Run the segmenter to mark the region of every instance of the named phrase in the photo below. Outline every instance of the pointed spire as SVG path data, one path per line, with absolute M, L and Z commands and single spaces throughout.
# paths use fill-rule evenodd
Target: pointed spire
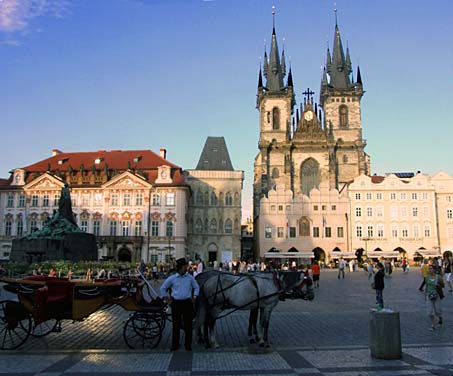
M 321 85 L 323 86 L 327 86 L 328 85 L 327 74 L 326 69 L 324 66 L 323 72 L 322 83 Z
M 285 75 L 284 71 L 281 64 L 280 59 L 278 48 L 277 39 L 275 29 L 275 7 L 273 7 L 273 30 L 270 50 L 269 55 L 269 64 L 265 72 L 265 76 L 267 79 L 266 86 L 269 92 L 276 92 L 280 91 L 284 89 L 283 79 Z
M 326 65 L 327 73 L 329 74 L 331 73 L 332 65 L 332 61 L 329 46 L 327 49 L 327 54 Z
M 285 53 L 283 49 L 282 53 L 281 62 L 281 71 L 283 76 L 287 75 L 286 74 L 286 68 L 285 57 Z
M 360 71 L 360 67 L 358 65 L 357 70 L 357 84 L 363 85 Z
M 268 59 L 266 51 L 264 52 L 264 56 L 263 69 L 264 77 L 267 77 L 268 73 L 268 69 L 269 67 L 268 63 Z
M 335 31 L 333 49 L 333 56 L 331 62 L 331 68 L 327 67 L 328 71 L 330 75 L 330 83 L 333 87 L 343 89 L 350 87 L 350 73 L 351 65 L 350 58 L 346 59 L 343 48 L 337 19 L 337 11 L 335 8 Z M 328 60 L 329 62 L 329 55 Z
M 288 77 L 287 86 L 289 87 L 293 87 L 293 81 L 291 68 L 290 66 Z
M 258 89 L 262 89 L 263 85 L 262 74 L 261 67 L 259 71 L 258 85 Z
M 349 49 L 347 46 L 346 59 L 346 69 L 349 74 L 351 74 L 353 72 L 352 67 L 350 56 Z

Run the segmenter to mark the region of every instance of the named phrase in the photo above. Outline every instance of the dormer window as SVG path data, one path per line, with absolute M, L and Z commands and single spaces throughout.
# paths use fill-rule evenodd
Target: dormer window
M 134 163 L 138 163 L 142 158 L 141 156 L 136 156 L 138 157 L 134 157 L 133 160 Z
M 58 165 L 62 165 L 69 159 L 66 158 L 64 159 L 58 160 Z
M 105 159 L 103 158 L 99 158 L 95 159 L 95 164 L 99 164 Z

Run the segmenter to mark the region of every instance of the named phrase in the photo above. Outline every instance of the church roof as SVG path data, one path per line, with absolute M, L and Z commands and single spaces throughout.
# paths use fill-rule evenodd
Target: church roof
M 219 170 L 234 171 L 229 155 L 228 151 L 224 137 L 208 137 L 206 141 L 196 169 L 197 170 Z

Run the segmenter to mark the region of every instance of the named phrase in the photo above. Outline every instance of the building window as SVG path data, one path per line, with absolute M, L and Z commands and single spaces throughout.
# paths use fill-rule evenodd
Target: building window
M 290 227 L 289 230 L 289 237 L 291 238 L 295 238 L 296 236 L 296 227 Z
M 152 205 L 155 206 L 160 206 L 160 194 L 156 193 L 155 193 L 153 194 L 152 195 Z
M 87 232 L 88 228 L 88 221 L 86 220 L 82 220 L 80 224 L 80 227 L 83 232 Z
M 130 226 L 129 221 L 122 221 L 122 236 L 126 237 L 129 236 L 129 230 Z
M 392 225 L 391 228 L 391 237 L 396 238 L 398 237 L 398 229 L 396 225 Z
M 383 238 L 384 236 L 384 229 L 383 225 L 378 225 L 377 228 L 377 237 L 379 238 Z
M 394 218 L 398 217 L 398 207 L 394 206 L 392 206 L 391 209 L 391 217 Z
M 336 211 L 336 205 L 332 205 L 331 208 L 332 211 Z
M 30 220 L 30 232 L 35 232 L 33 231 L 37 230 L 37 222 L 36 220 L 32 220 L 31 222 Z
M 360 207 L 356 207 L 355 209 L 355 213 L 356 217 L 361 217 L 362 215 L 362 211 Z
M 117 221 L 115 220 L 111 220 L 110 223 L 110 236 L 116 236 L 117 232 Z
M 124 193 L 123 196 L 123 206 L 130 206 L 131 202 L 131 194 L 129 193 Z
M 323 210 L 321 211 L 326 211 L 327 209 L 327 205 L 322 205 L 321 209 Z
M 169 206 L 174 206 L 175 204 L 175 193 L 171 192 L 172 193 L 167 193 L 166 198 L 166 205 Z
M 291 205 L 286 205 L 286 212 L 290 213 L 291 211 Z
M 25 207 L 25 196 L 24 194 L 20 194 L 19 196 L 18 207 Z
M 412 216 L 414 217 L 418 217 L 418 207 L 413 207 L 412 210 Z
M 422 199 L 424 200 L 428 200 L 428 193 L 424 192 L 423 194 L 422 192 Z
M 362 232 L 362 226 L 356 226 L 356 236 L 359 238 L 361 238 L 363 233 Z
M 429 225 L 425 225 L 424 228 L 424 236 L 426 237 L 430 237 L 431 229 Z
M 102 206 L 102 194 L 100 193 L 95 193 L 94 196 L 94 206 Z
M 367 226 L 367 236 L 370 238 L 374 237 L 374 229 L 372 225 L 368 225 L 370 226 Z
M 268 239 L 272 238 L 272 227 L 268 226 L 267 225 L 264 229 L 265 234 L 265 238 L 269 238 Z
M 451 209 L 447 209 L 447 219 L 452 219 L 453 217 L 453 210 Z
M 277 238 L 283 238 L 284 236 L 284 228 L 282 227 L 277 227 Z
M 425 217 L 429 217 L 429 208 L 428 206 L 424 206 L 423 209 L 423 216 Z
M 313 209 L 314 211 L 318 211 L 319 208 L 318 205 L 314 205 Z
M 273 130 L 277 130 L 280 129 L 280 112 L 279 108 L 275 107 L 274 107 L 272 111 L 272 124 Z
M 407 207 L 401 207 L 401 216 L 403 217 L 407 217 Z
M 82 197 L 81 205 L 84 207 L 90 206 L 89 205 L 89 195 L 87 194 L 83 194 Z
M 303 162 L 301 167 L 300 180 L 300 188 L 303 194 L 309 196 L 310 192 L 313 188 L 318 188 L 319 186 L 320 177 L 319 164 L 314 158 L 309 158 Z
M 225 197 L 225 205 L 227 206 L 231 206 L 233 205 L 233 201 L 232 196 L 230 192 L 228 192 Z
M 231 234 L 232 232 L 232 221 L 229 219 L 228 218 L 225 222 L 225 233 L 227 234 Z
M 167 221 L 166 224 L 166 236 L 169 237 L 173 236 L 174 226 L 174 225 L 173 221 Z
M 372 198 L 372 194 L 370 193 L 366 193 L 366 198 L 367 200 L 371 200 Z
M 31 206 L 33 207 L 37 207 L 38 205 L 38 195 L 32 195 L 31 200 Z
M 360 200 L 361 198 L 361 194 L 359 193 L 355 193 L 355 198 L 356 200 Z
M 283 205 L 278 205 L 278 211 L 283 211 Z
M 12 222 L 8 220 L 5 223 L 5 236 L 11 236 L 12 226 Z
M 418 198 L 418 197 L 417 193 L 412 193 L 412 198 L 413 200 L 417 200 Z
M 414 238 L 419 238 L 420 236 L 420 229 L 419 225 L 414 225 L 413 228 L 413 234 Z
M 408 230 L 407 226 L 403 225 L 405 226 L 402 226 L 401 233 L 403 238 L 407 238 L 408 236 Z
M 271 205 L 271 211 L 276 211 L 276 205 Z
M 134 236 L 141 236 L 142 234 L 142 222 L 141 220 L 137 220 L 135 221 L 134 232 Z
M 400 192 L 400 199 L 402 200 L 406 200 L 406 193 L 402 192 L 401 194 Z
M 210 198 L 211 204 L 211 206 L 217 206 L 218 204 L 218 200 L 217 196 L 215 192 L 212 192 L 211 195 L 211 200 Z
M 372 217 L 373 215 L 373 208 L 371 207 L 367 207 L 366 212 L 367 210 L 367 217 Z
M 381 193 L 377 193 L 376 196 L 377 201 L 378 200 L 382 200 L 383 198 L 383 194 Z
M 390 193 L 390 199 L 392 200 L 396 200 L 396 193 Z
M 118 206 L 118 194 L 116 193 L 112 193 L 111 196 L 110 201 L 110 205 L 113 206 Z
M 59 205 L 60 195 L 54 195 L 53 198 L 53 206 L 56 207 Z
M 382 207 L 377 207 L 376 210 L 376 216 L 379 217 L 383 217 L 384 208 Z
M 96 236 L 100 236 L 100 220 L 94 220 L 93 223 L 93 234 Z
M 17 223 L 16 231 L 16 235 L 18 236 L 22 236 L 23 234 L 23 221 L 21 220 L 20 219 Z
M 343 128 L 347 128 L 348 126 L 348 107 L 345 105 L 341 105 L 339 108 L 339 113 L 340 127 Z
M 315 238 L 319 238 L 320 234 L 319 227 L 313 227 L 313 237 Z
M 152 237 L 156 237 L 159 236 L 159 221 L 151 221 L 151 235 Z
M 331 227 L 325 227 L 325 236 L 326 238 L 330 238 L 331 236 Z
M 14 206 L 14 197 L 12 193 L 9 193 L 7 197 L 7 202 L 6 207 L 9 207 L 10 208 Z
M 344 228 L 342 227 L 337 227 L 337 237 L 339 238 L 343 238 L 344 236 Z

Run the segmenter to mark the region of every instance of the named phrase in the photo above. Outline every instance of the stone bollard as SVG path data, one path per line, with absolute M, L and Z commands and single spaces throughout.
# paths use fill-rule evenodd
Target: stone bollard
M 369 328 L 369 336 L 371 355 L 373 358 L 384 359 L 400 359 L 402 355 L 400 325 L 399 312 L 394 312 L 388 309 L 384 309 L 379 311 L 373 311 L 370 313 Z

